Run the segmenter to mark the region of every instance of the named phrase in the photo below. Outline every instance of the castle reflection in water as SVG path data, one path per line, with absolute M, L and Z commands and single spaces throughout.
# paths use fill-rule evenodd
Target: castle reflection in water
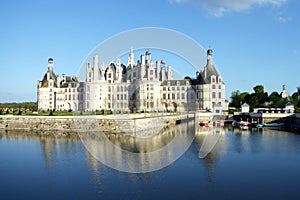
M 248 142 L 246 135 L 254 133 L 249 131 L 241 131 L 236 129 L 228 130 L 228 128 L 218 127 L 202 127 L 193 121 L 189 121 L 169 128 L 161 133 L 151 137 L 145 138 L 140 138 L 122 134 L 102 133 L 97 132 L 91 133 L 87 133 L 84 137 L 72 136 L 65 137 L 43 136 L 32 133 L 25 133 L 22 131 L 16 131 L 0 132 L 0 138 L 13 139 L 27 141 L 35 140 L 40 146 L 42 150 L 47 167 L 51 169 L 53 164 L 51 158 L 69 154 L 79 154 L 84 151 L 85 159 L 95 172 L 98 172 L 99 160 L 107 165 L 116 169 L 131 172 L 146 172 L 155 169 L 159 169 L 161 163 L 163 162 L 170 164 L 175 161 L 189 148 L 197 148 L 198 157 L 206 162 L 210 171 L 213 167 L 214 160 L 226 153 L 227 146 L 226 139 L 226 135 L 231 134 L 238 135 L 243 133 L 243 137 L 238 137 L 234 148 L 238 151 L 243 151 L 243 148 L 250 148 Z M 85 147 L 82 146 L 82 141 Z

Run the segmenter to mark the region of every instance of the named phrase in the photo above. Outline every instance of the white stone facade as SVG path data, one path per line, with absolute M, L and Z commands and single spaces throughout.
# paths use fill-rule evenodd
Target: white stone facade
M 216 113 L 222 113 L 222 110 L 228 110 L 225 100 L 225 85 L 223 82 L 222 77 L 217 71 L 212 62 L 212 50 L 207 50 L 207 64 L 202 71 L 196 72 L 196 79 L 192 79 L 187 77 L 183 80 L 173 80 L 172 71 L 171 66 L 167 66 L 164 60 L 153 62 L 151 58 L 151 51 L 146 51 L 145 55 L 141 55 L 139 60 L 135 63 L 132 49 L 129 54 L 127 65 L 122 65 L 120 58 L 114 63 L 108 65 L 102 64 L 100 68 L 98 55 L 93 56 L 93 64 L 86 63 L 86 78 L 85 82 L 78 82 L 77 77 L 62 75 L 62 79 L 53 72 L 53 58 L 48 59 L 48 69 L 42 80 L 38 82 L 38 110 L 72 110 L 76 111 L 81 110 L 87 111 L 106 110 L 111 110 L 115 112 L 139 112 L 143 111 L 152 112 L 174 112 L 197 111 L 210 111 Z

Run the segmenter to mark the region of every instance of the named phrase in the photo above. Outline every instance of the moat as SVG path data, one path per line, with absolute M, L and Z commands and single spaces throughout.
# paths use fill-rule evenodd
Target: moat
M 170 145 L 169 153 L 162 158 L 167 159 L 175 154 L 177 147 L 181 145 L 186 138 L 192 138 L 192 142 L 187 151 L 174 162 L 160 170 L 144 173 L 128 173 L 119 171 L 109 167 L 96 160 L 85 147 L 84 143 L 77 137 L 39 136 L 29 132 L 25 134 L 21 131 L 0 131 L 0 190 L 3 199 L 154 199 L 298 199 L 300 195 L 298 185 L 300 178 L 300 134 L 267 129 L 256 129 L 244 131 L 230 128 L 202 128 L 192 125 L 188 122 L 176 126 L 158 135 L 145 139 L 137 139 L 130 136 L 116 137 L 107 136 L 110 142 L 121 148 L 131 152 L 153 152 L 169 144 L 177 138 L 176 145 Z M 103 145 L 102 149 L 108 155 L 115 156 L 116 152 L 106 149 Z M 141 159 L 140 163 L 135 161 L 136 167 L 142 167 L 147 166 Z M 126 164 L 134 162 L 128 159 L 121 161 Z

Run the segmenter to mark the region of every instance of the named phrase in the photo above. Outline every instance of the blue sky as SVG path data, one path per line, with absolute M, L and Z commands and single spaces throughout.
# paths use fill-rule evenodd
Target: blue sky
M 300 2 L 295 0 L 174 0 L 130 1 L 100 0 L 72 1 L 68 0 L 62 1 L 53 0 L 49 1 L 29 0 L 25 1 L 2 0 L 0 4 L 0 64 L 1 75 L 0 80 L 0 102 L 36 101 L 37 81 L 42 78 L 47 69 L 47 59 L 52 56 L 55 62 L 54 71 L 59 74 L 77 75 L 79 69 L 83 61 L 93 48 L 111 36 L 130 29 L 146 27 L 161 27 L 175 30 L 187 35 L 195 40 L 206 49 L 210 47 L 214 50 L 214 60 L 226 84 L 226 91 L 228 100 L 232 91 L 236 90 L 252 92 L 253 85 L 263 84 L 268 92 L 276 91 L 280 92 L 283 84 L 286 84 L 290 95 L 296 91 L 296 87 L 300 85 L 300 29 L 300 20 L 299 16 Z M 178 67 L 170 61 L 174 69 Z M 194 72 L 190 71 L 188 75 L 192 76 Z

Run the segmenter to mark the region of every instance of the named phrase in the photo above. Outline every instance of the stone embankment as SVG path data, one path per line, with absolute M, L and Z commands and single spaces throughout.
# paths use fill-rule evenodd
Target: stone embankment
M 157 134 L 170 126 L 172 126 L 181 121 L 188 119 L 194 119 L 196 115 L 192 114 L 169 115 L 167 114 L 122 114 L 118 115 L 104 115 L 82 116 L 24 116 L 2 115 L 0 117 L 0 130 L 22 130 L 31 131 L 43 135 L 47 134 L 56 135 L 67 135 L 76 134 L 79 132 L 86 132 L 97 131 L 129 134 L 129 135 L 145 137 Z

